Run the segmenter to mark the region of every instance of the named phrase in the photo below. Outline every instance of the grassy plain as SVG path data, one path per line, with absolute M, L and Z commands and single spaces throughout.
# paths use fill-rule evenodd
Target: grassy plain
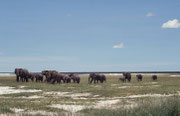
M 27 116 L 36 115 L 80 115 L 95 116 L 93 115 L 112 116 L 127 115 L 131 116 L 138 115 L 154 115 L 152 116 L 160 115 L 164 116 L 173 115 L 180 115 L 180 75 L 176 74 L 158 74 L 158 81 L 154 81 L 150 78 L 152 74 L 143 74 L 143 82 L 138 82 L 133 74 L 132 82 L 123 83 L 118 80 L 121 75 L 107 75 L 107 82 L 102 84 L 101 83 L 95 84 L 88 84 L 88 75 L 81 75 L 81 80 L 80 84 L 73 83 L 67 84 L 54 84 L 30 82 L 26 83 L 18 82 L 15 81 L 15 77 L 0 77 L 0 114 L 5 115 L 29 115 Z M 17 93 L 12 93 L 10 92 L 17 90 Z M 33 92 L 33 90 L 38 90 L 40 91 Z M 9 89 L 8 87 L 14 87 Z

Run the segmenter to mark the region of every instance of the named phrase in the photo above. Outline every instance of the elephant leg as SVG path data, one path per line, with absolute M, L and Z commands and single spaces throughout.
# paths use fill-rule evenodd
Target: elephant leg
M 105 81 L 101 80 L 100 82 L 103 83 Z
M 79 84 L 80 83 L 80 79 L 76 82 Z
M 128 79 L 129 83 L 131 80 L 132 79 Z
M 26 82 L 28 82 L 28 77 L 26 77 Z
M 24 82 L 24 78 L 22 77 L 21 76 L 21 81 Z
M 57 80 L 57 83 L 60 84 L 60 80 Z
M 28 82 L 28 78 L 26 76 L 25 81 Z
M 90 83 L 92 83 L 93 79 L 94 78 L 91 78 Z
M 32 76 L 31 81 L 34 82 L 34 77 L 33 78 Z
M 55 80 L 56 82 L 55 78 L 52 82 L 52 84 L 55 84 Z
M 19 82 L 19 76 L 17 76 L 16 79 L 17 82 Z
M 94 79 L 94 84 L 96 84 L 96 79 Z
M 66 83 L 66 80 L 64 79 L 62 79 L 63 83 Z
M 92 81 L 95 83 L 95 79 L 93 77 Z
M 22 78 L 23 82 L 27 81 L 26 80 L 25 77 Z
M 24 79 L 24 82 L 28 82 L 28 78 L 26 76 Z

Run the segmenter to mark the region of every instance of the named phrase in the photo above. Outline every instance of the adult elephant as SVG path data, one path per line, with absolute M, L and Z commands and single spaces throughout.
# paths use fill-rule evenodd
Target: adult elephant
M 47 82 L 51 82 L 52 79 L 54 75 L 56 75 L 58 72 L 54 70 L 43 70 L 41 74 L 46 77 L 45 81 Z
M 141 74 L 137 74 L 139 75 L 136 75 L 138 81 L 142 81 L 143 76 Z
M 131 73 L 129 72 L 123 72 L 123 75 L 125 79 L 126 80 L 127 79 L 130 83 L 131 79 Z
M 28 82 L 28 80 L 30 76 L 30 74 L 28 70 L 26 69 L 19 68 L 21 69 L 18 70 L 20 79 L 22 82 Z
M 50 72 L 49 70 L 44 70 L 40 73 L 47 78 L 44 80 L 47 82 L 48 82 L 47 79 L 51 77 Z
M 73 82 L 74 83 L 78 83 L 79 85 L 80 81 L 80 78 L 78 74 L 71 73 L 70 75 L 69 73 L 69 76 Z
M 62 80 L 65 84 L 66 81 L 64 80 L 69 77 L 68 76 L 64 74 L 57 72 L 53 72 L 52 74 L 51 81 L 52 79 L 52 84 L 56 84 L 54 83 L 56 82 L 60 84 Z
M 64 74 L 61 74 L 61 73 L 54 70 L 45 70 L 43 71 L 42 72 L 42 76 L 43 74 L 46 78 L 46 80 L 45 81 L 49 83 L 55 84 L 56 82 L 60 84 L 62 80 L 65 84 L 65 77 L 68 77 Z
M 91 83 L 92 83 L 93 80 L 95 85 L 96 81 L 98 83 L 99 80 L 102 84 L 105 80 L 106 83 L 106 76 L 101 74 L 95 73 L 90 73 L 89 75 L 88 82 Z
M 20 76 L 20 70 L 22 69 L 18 68 L 15 68 L 14 74 L 15 72 L 16 76 L 16 81 L 19 82 Z

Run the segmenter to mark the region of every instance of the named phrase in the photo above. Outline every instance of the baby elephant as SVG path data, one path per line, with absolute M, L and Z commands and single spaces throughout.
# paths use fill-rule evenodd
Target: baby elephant
M 126 82 L 125 78 L 121 77 L 120 79 L 119 77 L 119 81 Z
M 157 75 L 152 75 L 152 79 L 155 80 L 157 80 Z
M 141 74 L 137 74 L 139 75 L 136 75 L 138 81 L 142 81 L 143 76 Z
M 41 74 L 35 74 L 36 82 L 43 82 L 43 75 Z
M 71 83 L 71 78 L 69 76 L 65 76 L 64 81 L 64 83 Z

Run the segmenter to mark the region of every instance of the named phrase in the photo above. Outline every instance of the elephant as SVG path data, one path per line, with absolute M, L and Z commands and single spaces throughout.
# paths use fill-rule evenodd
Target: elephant
M 106 76 L 101 74 L 94 73 L 90 73 L 89 75 L 88 82 L 91 83 L 92 83 L 93 80 L 95 85 L 96 81 L 98 83 L 99 80 L 102 84 L 105 80 L 106 83 Z
M 28 77 L 29 80 L 30 78 L 33 83 L 35 76 L 35 74 L 30 72 L 29 72 Z
M 45 81 L 47 82 L 51 82 L 53 75 L 56 75 L 52 73 L 59 73 L 57 71 L 53 70 L 43 70 L 41 74 L 46 77 Z
M 152 75 L 152 79 L 155 80 L 157 80 L 157 75 Z
M 71 83 L 71 77 L 67 76 L 65 76 L 64 79 L 64 83 Z
M 28 79 L 32 77 L 31 76 L 28 70 L 27 69 L 17 68 L 15 70 L 16 77 L 16 81 L 19 82 L 21 80 L 22 82 L 26 81 L 24 82 L 28 82 Z
M 122 77 L 118 79 L 121 80 L 119 81 L 126 82 L 126 79 Z
M 20 76 L 20 70 L 22 69 L 18 68 L 15 68 L 14 74 L 15 72 L 16 76 L 16 81 L 19 82 Z
M 124 76 L 126 82 L 126 78 L 130 83 L 131 79 L 131 73 L 129 72 L 123 72 L 123 76 Z
M 43 82 L 43 75 L 38 73 L 35 74 L 36 82 Z
M 48 70 L 44 70 L 40 73 L 47 78 L 45 80 L 47 83 L 48 81 L 48 80 L 51 76 L 50 71 Z
M 141 74 L 137 74 L 139 75 L 136 75 L 138 81 L 142 81 L 143 76 Z
M 69 77 L 68 76 L 64 74 L 60 73 L 56 71 L 52 71 L 54 72 L 51 72 L 51 76 L 50 79 L 49 79 L 52 84 L 56 84 L 54 83 L 56 82 L 60 84 L 62 80 L 65 84 L 65 78 Z M 52 79 L 52 83 L 51 81 Z
M 69 77 L 71 78 L 72 81 L 73 79 L 73 83 L 78 83 L 79 85 L 80 81 L 80 77 L 76 74 L 71 73 L 70 75 L 69 73 Z

